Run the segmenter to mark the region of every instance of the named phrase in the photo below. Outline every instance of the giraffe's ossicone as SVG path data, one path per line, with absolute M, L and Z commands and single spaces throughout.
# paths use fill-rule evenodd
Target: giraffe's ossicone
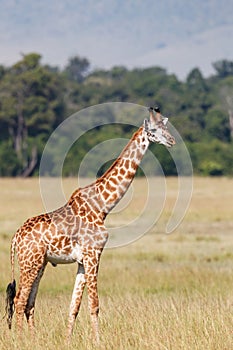
M 17 327 L 21 332 L 24 313 L 31 331 L 34 327 L 34 307 L 39 283 L 48 262 L 55 266 L 59 264 L 78 263 L 78 269 L 70 307 L 68 325 L 68 337 L 71 336 L 75 320 L 78 314 L 85 285 L 87 285 L 89 307 L 95 339 L 99 340 L 98 323 L 98 317 L 99 305 L 97 289 L 97 279 L 100 256 L 108 238 L 108 233 L 104 223 L 107 215 L 116 205 L 127 191 L 134 177 L 138 167 L 151 141 L 170 147 L 175 144 L 175 139 L 169 132 L 166 125 L 168 119 L 163 117 L 158 109 L 149 108 L 150 119 L 145 119 L 142 126 L 137 130 L 119 156 L 107 171 L 93 183 L 88 186 L 77 189 L 64 206 L 52 212 L 43 214 L 29 219 L 19 228 L 12 239 L 11 250 L 12 281 L 7 288 L 7 302 L 6 306 L 8 326 L 11 327 L 13 313 L 15 307 Z M 20 270 L 19 285 L 17 293 L 14 275 L 14 258 L 16 250 Z

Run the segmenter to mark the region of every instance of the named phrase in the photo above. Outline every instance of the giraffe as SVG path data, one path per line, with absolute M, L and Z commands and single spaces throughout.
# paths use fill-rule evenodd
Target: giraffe
M 12 239 L 11 246 L 11 259 L 12 281 L 7 288 L 6 309 L 8 326 L 11 330 L 13 313 L 16 312 L 16 322 L 18 331 L 22 331 L 24 313 L 30 330 L 34 331 L 34 314 L 35 302 L 40 281 L 43 275 L 46 266 L 49 262 L 54 266 L 59 264 L 78 263 L 78 268 L 73 290 L 68 319 L 68 340 L 71 337 L 75 321 L 78 314 L 84 289 L 87 285 L 88 297 L 88 304 L 94 336 L 97 342 L 99 341 L 98 319 L 99 305 L 97 286 L 97 280 L 100 257 L 108 238 L 108 233 L 104 223 L 106 216 L 116 205 L 127 191 L 134 177 L 141 160 L 151 142 L 159 143 L 171 148 L 175 143 L 175 139 L 169 132 L 166 125 L 168 119 L 162 116 L 159 109 L 149 107 L 149 119 L 145 119 L 143 124 L 134 134 L 119 156 L 105 173 L 90 185 L 76 190 L 65 205 L 51 212 L 28 219 L 16 232 Z M 20 273 L 18 290 L 16 294 L 16 284 L 14 274 L 14 258 L 16 249 Z

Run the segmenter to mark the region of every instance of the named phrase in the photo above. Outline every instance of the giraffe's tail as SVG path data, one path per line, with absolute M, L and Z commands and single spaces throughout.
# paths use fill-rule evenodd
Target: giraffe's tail
M 16 282 L 14 278 L 14 264 L 15 246 L 16 242 L 15 237 L 13 237 L 11 245 L 11 260 L 12 278 L 12 282 L 8 284 L 6 291 L 6 305 L 5 309 L 7 317 L 7 321 L 9 329 L 11 329 L 12 322 L 12 318 L 14 313 L 14 299 L 16 295 Z
M 14 279 L 13 282 L 9 283 L 6 290 L 6 309 L 7 321 L 9 329 L 11 329 L 13 315 L 14 313 L 14 300 L 16 293 L 16 283 Z

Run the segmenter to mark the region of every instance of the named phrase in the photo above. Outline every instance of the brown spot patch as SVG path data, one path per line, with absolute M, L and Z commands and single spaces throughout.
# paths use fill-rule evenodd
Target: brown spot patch
M 41 230 L 41 225 L 42 224 L 38 223 L 34 226 L 34 230 L 39 231 Z
M 65 235 L 63 240 L 64 246 L 66 246 L 70 245 L 70 238 L 66 236 Z
M 57 241 L 53 241 L 53 245 L 57 248 L 55 249 L 61 250 L 63 246 L 63 241 L 61 240 L 55 240 Z
M 111 192 L 115 191 L 116 189 L 117 188 L 113 186 L 109 183 L 111 182 L 107 182 L 106 187 L 107 190 Z
M 64 253 L 69 254 L 71 252 L 71 248 L 68 246 L 69 247 L 64 247 L 63 249 Z
M 127 160 L 126 160 L 124 165 L 126 169 L 129 169 L 130 163 L 128 158 Z
M 93 215 L 89 214 L 87 215 L 87 219 L 89 222 L 93 222 L 95 220 Z
M 138 167 L 136 162 L 134 161 L 132 161 L 131 166 L 133 170 L 136 170 L 137 168 Z
M 134 172 L 130 172 L 130 171 L 126 174 L 125 178 L 129 180 L 133 178 L 134 174 Z
M 39 240 L 41 238 L 41 234 L 37 231 L 35 233 L 35 230 L 32 234 L 34 239 L 37 240 Z
M 111 195 L 111 201 L 114 202 L 116 201 L 118 197 L 117 193 L 115 193 Z
M 81 216 L 85 216 L 86 214 L 86 208 L 83 206 L 81 206 L 79 212 L 79 213 Z
M 126 172 L 127 171 L 123 168 L 120 169 L 120 174 L 124 176 Z
M 118 184 L 119 177 L 118 176 L 118 180 L 115 178 L 111 178 L 111 182 L 116 185 Z
M 106 200 L 110 195 L 107 191 L 103 191 L 102 196 L 103 194 L 104 199 Z
M 99 187 L 99 189 L 101 192 L 104 191 L 104 187 L 103 184 L 100 184 Z

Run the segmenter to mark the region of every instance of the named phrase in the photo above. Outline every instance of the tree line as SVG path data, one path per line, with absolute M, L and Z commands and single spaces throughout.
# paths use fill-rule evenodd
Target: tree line
M 159 105 L 164 113 L 179 132 L 185 142 L 191 157 L 195 174 L 206 175 L 233 175 L 233 154 L 232 150 L 233 134 L 233 62 L 226 60 L 221 60 L 213 63 L 215 73 L 206 79 L 198 68 L 193 68 L 189 73 L 185 81 L 181 81 L 173 74 L 168 74 L 164 68 L 156 67 L 128 69 L 123 66 L 116 66 L 109 70 L 97 69 L 93 70 L 88 59 L 77 56 L 70 58 L 66 66 L 62 69 L 41 63 L 42 57 L 37 52 L 25 55 L 16 63 L 9 67 L 0 65 L 0 176 L 37 176 L 40 162 L 44 147 L 50 135 L 60 123 L 73 113 L 90 106 L 107 102 L 129 102 L 147 106 Z M 84 135 L 78 145 L 74 145 L 71 149 L 64 164 L 63 172 L 65 176 L 74 176 L 77 171 L 77 166 L 81 161 L 88 149 L 107 137 L 112 137 L 114 133 L 111 128 L 100 128 L 97 133 L 93 132 L 91 138 Z M 156 155 L 163 165 L 165 174 L 170 175 L 176 175 L 176 170 L 166 151 L 161 147 L 156 150 Z M 118 125 L 118 132 L 121 137 L 129 136 L 130 131 L 123 125 Z

